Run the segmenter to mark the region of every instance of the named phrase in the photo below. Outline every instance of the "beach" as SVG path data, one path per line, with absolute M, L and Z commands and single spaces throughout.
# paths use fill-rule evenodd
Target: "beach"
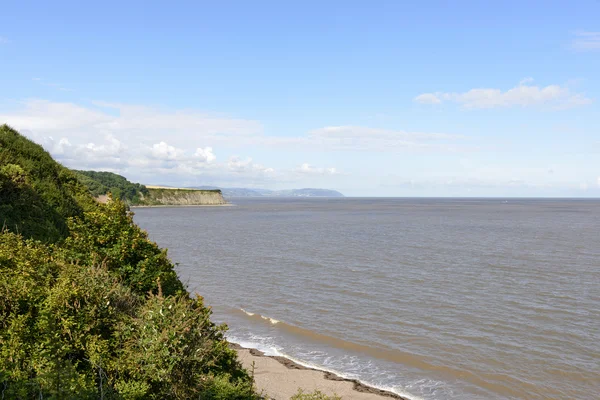
M 357 381 L 343 378 L 329 372 L 308 368 L 283 357 L 273 356 L 268 356 L 258 350 L 244 348 L 232 342 L 231 347 L 237 350 L 239 360 L 246 369 L 254 374 L 255 384 L 259 393 L 263 393 L 267 399 L 280 400 L 288 400 L 301 389 L 306 393 L 310 393 L 316 390 L 330 396 L 335 394 L 344 399 L 369 400 L 396 399 L 407 400 L 396 394 L 367 386 Z

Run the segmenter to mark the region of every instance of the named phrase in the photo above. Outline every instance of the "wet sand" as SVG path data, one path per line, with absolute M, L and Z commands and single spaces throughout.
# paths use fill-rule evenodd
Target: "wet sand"
M 396 394 L 367 386 L 355 380 L 343 378 L 331 373 L 305 367 L 283 357 L 269 356 L 255 349 L 247 349 L 231 342 L 231 347 L 237 350 L 239 360 L 248 371 L 252 371 L 254 362 L 254 376 L 256 387 L 267 399 L 282 400 L 287 400 L 292 396 L 297 393 L 299 388 L 303 389 L 306 394 L 318 390 L 328 395 L 336 394 L 345 400 L 349 399 L 364 400 L 377 400 L 392 399 L 409 400 Z

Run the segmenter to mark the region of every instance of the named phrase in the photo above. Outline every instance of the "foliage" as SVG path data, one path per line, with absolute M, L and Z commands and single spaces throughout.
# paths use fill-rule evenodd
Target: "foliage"
M 84 186 L 80 184 L 74 173 L 56 162 L 52 158 L 42 147 L 28 140 L 6 125 L 0 125 L 0 226 L 7 230 L 20 233 L 27 238 L 33 238 L 52 243 L 68 236 L 67 218 L 82 215 L 83 211 L 94 207 L 95 203 Z
M 163 291 L 166 295 L 180 294 L 184 292 L 184 288 L 173 269 L 173 265 L 167 257 L 166 250 L 162 250 L 154 243 L 148 240 L 147 233 L 141 230 L 133 221 L 132 214 L 122 202 L 112 201 L 107 204 L 98 206 L 96 210 L 84 213 L 84 218 L 73 218 L 68 220 L 68 226 L 71 233 L 60 250 L 65 253 L 65 257 L 87 265 L 104 264 L 111 271 L 115 272 L 129 288 L 139 294 L 144 294 L 150 291 L 156 292 L 159 281 L 162 285 Z
M 68 262 L 50 246 L 32 241 L 25 241 L 14 233 L 2 233 L 0 237 L 0 272 L 4 278 L 0 285 L 0 381 L 8 398 L 31 398 L 41 396 L 45 398 L 97 398 L 100 392 L 107 398 L 173 399 L 202 398 L 254 398 L 251 380 L 236 360 L 236 355 L 223 338 L 224 326 L 216 326 L 210 320 L 210 310 L 204 306 L 200 297 L 193 299 L 184 294 L 176 296 L 164 296 L 159 288 L 158 293 L 147 296 L 135 293 L 103 264 L 86 267 Z
M 295 395 L 290 398 L 290 400 L 341 400 L 341 397 L 336 394 L 329 396 L 325 394 L 318 390 L 310 393 L 306 393 L 300 388 Z
M 132 183 L 122 176 L 111 172 L 87 171 L 75 171 L 80 182 L 86 186 L 94 197 L 111 193 L 113 198 L 121 200 L 131 205 L 139 204 L 144 197 L 148 195 L 148 190 L 145 186 L 138 183 Z
M 251 378 L 241 366 L 223 336 L 226 326 L 217 326 L 210 320 L 211 310 L 203 304 L 202 297 L 191 298 L 176 275 L 165 251 L 159 249 L 133 221 L 126 205 L 117 200 L 99 206 L 70 171 L 56 163 L 49 162 L 47 153 L 9 128 L 1 127 L 0 143 L 1 205 L 18 213 L 13 220 L 20 229 L 18 234 L 5 229 L 0 233 L 0 390 L 3 398 L 86 399 L 257 399 Z M 36 163 L 39 158 L 47 171 L 55 171 L 57 176 L 47 178 Z M 42 203 L 45 208 L 21 207 L 25 200 Z M 62 193 L 71 200 L 52 200 L 55 193 Z

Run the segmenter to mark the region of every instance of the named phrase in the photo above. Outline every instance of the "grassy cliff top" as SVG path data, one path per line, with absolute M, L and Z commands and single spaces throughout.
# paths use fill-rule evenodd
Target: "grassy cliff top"
M 166 193 L 172 193 L 180 191 L 183 192 L 188 192 L 209 193 L 221 193 L 221 189 L 205 189 L 183 188 L 176 188 L 164 187 L 150 186 L 146 186 L 149 191 L 157 193 L 163 192 Z

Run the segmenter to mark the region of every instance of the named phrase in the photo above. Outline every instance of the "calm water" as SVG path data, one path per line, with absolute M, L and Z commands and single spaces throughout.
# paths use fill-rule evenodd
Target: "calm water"
M 167 247 L 181 277 L 213 307 L 216 321 L 227 321 L 231 341 L 281 355 L 417 399 L 598 399 L 600 391 L 600 201 L 564 200 L 376 199 L 235 199 L 233 207 L 162 208 L 136 209 L 135 219 L 160 246 Z

